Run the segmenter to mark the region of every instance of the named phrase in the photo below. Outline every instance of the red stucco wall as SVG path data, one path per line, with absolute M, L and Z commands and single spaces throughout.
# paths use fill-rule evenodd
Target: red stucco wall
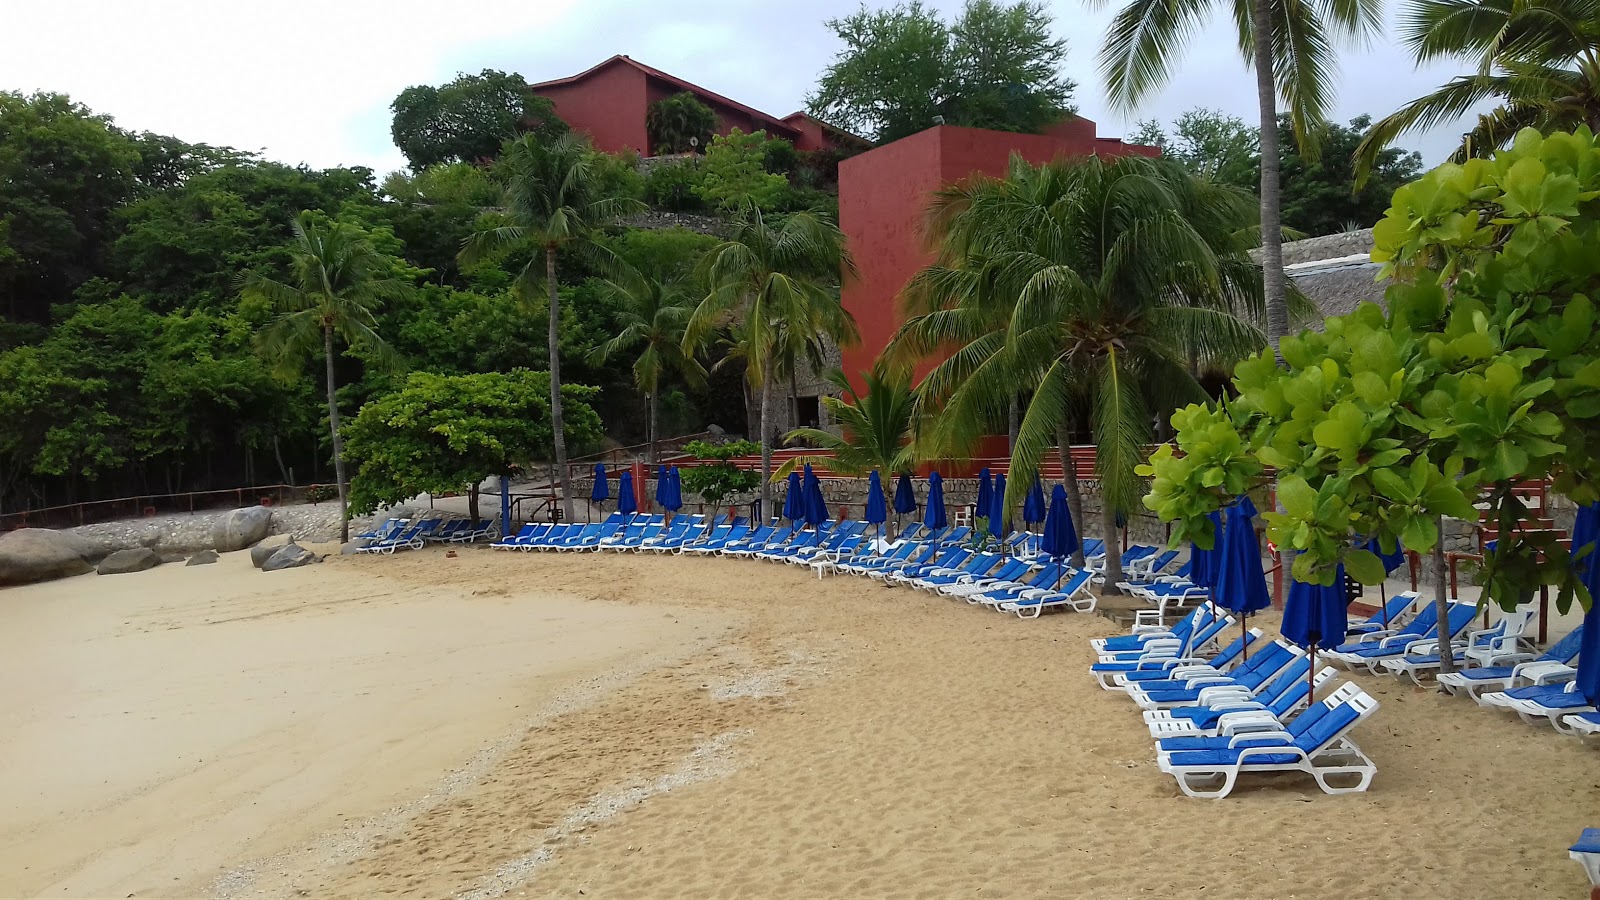
M 642 154 L 649 152 L 645 120 L 648 98 L 646 73 L 628 65 L 611 65 L 597 70 L 582 80 L 567 84 L 539 87 L 537 92 L 553 101 L 558 115 L 576 130 L 589 134 L 596 148 L 613 153 L 631 149 Z
M 932 191 L 975 173 L 1002 174 L 1013 151 L 1036 165 L 1053 159 L 1096 153 L 1105 157 L 1126 154 L 1158 155 L 1159 150 L 1096 137 L 1093 123 L 1082 119 L 1056 126 L 1055 134 L 1029 135 L 947 126 L 935 127 L 842 161 L 839 171 L 840 227 L 845 232 L 860 276 L 843 284 L 842 301 L 858 322 L 862 339 L 856 346 L 843 349 L 843 371 L 860 387 L 860 373 L 869 369 L 902 320 L 898 294 L 914 274 L 931 260 L 921 226 Z M 927 360 L 917 369 L 916 380 L 923 378 L 937 361 Z

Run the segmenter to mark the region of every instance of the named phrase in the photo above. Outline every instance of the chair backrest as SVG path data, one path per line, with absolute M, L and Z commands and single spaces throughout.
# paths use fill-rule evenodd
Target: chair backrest
M 1082 551 L 1086 557 L 1091 557 L 1103 555 L 1104 551 L 1104 542 L 1100 539 L 1088 539 L 1082 542 Z
M 1237 637 L 1216 654 L 1210 662 L 1213 667 L 1219 669 L 1227 669 L 1242 656 L 1248 644 L 1254 644 L 1261 635 L 1257 629 L 1249 629 L 1244 635 Z
M 1074 573 L 1068 581 L 1060 587 L 1058 592 L 1062 594 L 1072 594 L 1082 589 L 1087 585 L 1093 574 L 1087 570 L 1082 570 Z
M 1463 603 L 1454 603 L 1449 607 L 1447 624 L 1451 635 L 1459 635 L 1470 627 L 1477 614 L 1477 608 L 1475 604 Z
M 972 551 L 962 547 L 955 547 L 949 549 L 930 565 L 940 568 L 957 568 L 969 560 L 972 555 Z
M 1295 736 L 1294 745 L 1309 754 L 1329 746 L 1360 722 L 1376 711 L 1378 704 L 1372 697 L 1357 689 L 1354 693 L 1346 697 L 1309 723 Z M 1301 720 L 1312 714 L 1314 710 L 1310 710 L 1295 719 L 1294 726 L 1300 726 Z M 1316 705 L 1326 707 L 1330 700 L 1340 696 L 1340 691 Z
M 1274 640 L 1265 647 L 1252 654 L 1234 670 L 1234 676 L 1241 683 L 1253 687 L 1263 685 L 1296 657 L 1300 651 L 1281 641 Z
M 1038 568 L 1032 575 L 1026 583 L 1029 588 L 1053 588 L 1068 570 L 1063 566 L 1051 562 Z
M 1296 707 L 1305 699 L 1310 687 L 1307 677 L 1311 664 L 1309 657 L 1302 655 L 1292 661 L 1288 666 L 1284 667 L 1270 683 L 1258 693 L 1257 699 L 1265 704 L 1274 715 L 1280 717 Z
M 1510 613 L 1504 613 L 1500 621 L 1501 629 L 1499 636 L 1503 637 L 1520 638 L 1525 632 L 1534 615 L 1533 610 L 1517 610 Z
M 1398 634 L 1423 638 L 1432 636 L 1438 623 L 1437 610 L 1435 604 L 1427 603 L 1412 620 L 1399 630 Z
M 977 576 L 981 576 L 993 569 L 1000 562 L 1001 558 L 999 554 L 989 553 L 981 553 L 974 556 L 961 567 L 964 573 Z
M 1553 644 L 1538 658 L 1542 661 L 1550 661 L 1568 664 L 1578 656 L 1582 644 L 1584 624 L 1580 623 L 1578 627 Z
M 1150 560 L 1147 571 L 1152 576 L 1160 573 L 1177 557 L 1177 551 L 1173 550 L 1165 550 Z
M 972 529 L 968 526 L 958 526 L 948 530 L 940 542 L 946 545 L 958 544 L 969 539 Z
M 1211 642 L 1226 628 L 1230 627 L 1233 623 L 1232 617 L 1221 613 L 1213 607 L 1208 615 L 1200 620 L 1194 629 L 1184 649 L 1183 656 L 1191 656 L 1197 651 Z
M 1012 581 L 1026 574 L 1030 566 L 1028 562 L 1019 558 L 1013 557 L 1003 565 L 990 576 L 995 580 Z

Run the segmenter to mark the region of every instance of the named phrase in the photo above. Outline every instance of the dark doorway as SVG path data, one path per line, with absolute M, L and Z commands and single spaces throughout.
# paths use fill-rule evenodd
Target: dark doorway
M 820 413 L 818 396 L 802 396 L 797 398 L 796 408 L 797 420 L 796 427 L 804 427 L 815 428 L 820 427 Z

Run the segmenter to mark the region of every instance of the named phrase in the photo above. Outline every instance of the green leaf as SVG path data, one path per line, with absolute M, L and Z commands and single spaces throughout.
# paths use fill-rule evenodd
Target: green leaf
M 1344 562 L 1347 574 L 1361 584 L 1369 585 L 1382 583 L 1386 577 L 1384 565 L 1377 555 L 1365 549 L 1354 549 L 1346 552 Z
M 1292 475 L 1281 477 L 1278 486 L 1278 498 L 1286 513 L 1293 518 L 1306 519 L 1312 515 L 1317 501 L 1317 494 L 1302 477 Z

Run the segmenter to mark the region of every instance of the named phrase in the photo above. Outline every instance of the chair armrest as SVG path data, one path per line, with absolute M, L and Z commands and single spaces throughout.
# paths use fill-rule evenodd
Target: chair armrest
M 1219 718 L 1219 725 L 1230 716 L 1260 713 L 1266 713 L 1267 707 L 1258 701 L 1227 698 L 1223 698 L 1215 702 L 1205 704 L 1211 709 L 1217 711 L 1224 711 Z
M 1389 647 L 1397 644 L 1404 645 L 1418 641 L 1416 634 L 1408 634 L 1396 632 L 1386 637 L 1381 638 L 1378 642 L 1380 647 Z
M 1269 739 L 1280 740 L 1287 744 L 1292 744 L 1293 736 L 1281 729 L 1267 730 L 1234 735 L 1229 740 L 1228 748 L 1232 749 L 1247 741 L 1265 740 Z

